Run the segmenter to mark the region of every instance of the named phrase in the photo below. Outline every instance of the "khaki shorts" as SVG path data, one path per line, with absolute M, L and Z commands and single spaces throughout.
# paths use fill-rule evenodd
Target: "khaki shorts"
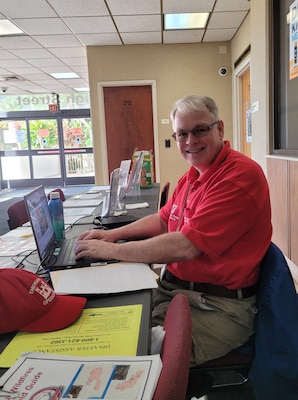
M 256 312 L 256 296 L 241 300 L 219 297 L 183 289 L 176 285 L 162 280 L 162 285 L 153 291 L 153 306 L 152 321 L 154 326 L 163 324 L 168 306 L 172 298 L 179 293 L 183 293 L 188 297 L 191 308 L 192 320 L 192 341 L 193 343 L 191 361 L 191 366 L 199 365 L 209 360 L 217 358 L 222 356 L 245 343 L 254 331 L 254 319 Z

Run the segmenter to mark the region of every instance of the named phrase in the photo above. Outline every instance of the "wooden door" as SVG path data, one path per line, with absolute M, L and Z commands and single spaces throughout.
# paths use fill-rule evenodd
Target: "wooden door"
M 250 68 L 241 76 L 242 92 L 242 152 L 249 157 L 251 157 L 251 141 L 252 137 L 251 114 L 250 91 Z
M 152 105 L 152 93 L 150 84 L 145 86 L 131 86 L 109 87 L 104 87 L 104 108 L 105 114 L 108 167 L 109 173 L 114 169 L 119 167 L 122 159 L 131 159 L 135 149 L 142 150 L 154 150 L 153 112 Z

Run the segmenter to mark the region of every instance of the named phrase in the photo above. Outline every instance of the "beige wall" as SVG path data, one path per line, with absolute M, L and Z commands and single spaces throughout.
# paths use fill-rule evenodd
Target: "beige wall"
M 193 93 L 200 93 L 209 95 L 215 99 L 219 107 L 221 117 L 225 123 L 225 137 L 232 142 L 237 130 L 234 121 L 235 112 L 234 73 L 234 62 L 251 43 L 251 52 L 249 56 L 251 63 L 251 102 L 259 104 L 259 111 L 253 113 L 252 118 L 253 139 L 252 144 L 252 156 L 263 168 L 266 174 L 266 155 L 270 153 L 269 142 L 269 63 L 268 0 L 251 0 L 251 10 L 237 34 L 231 42 L 166 45 L 139 45 L 119 46 L 87 47 L 91 102 L 91 107 L 94 135 L 94 149 L 96 168 L 96 184 L 102 184 L 109 178 L 103 175 L 101 164 L 101 135 L 105 135 L 104 129 L 100 129 L 100 121 L 98 87 L 98 82 L 151 80 L 156 81 L 156 95 L 158 148 L 159 154 L 157 161 L 160 168 L 160 182 L 162 186 L 168 180 L 174 186 L 177 180 L 188 167 L 178 154 L 175 143 L 171 139 L 171 148 L 165 148 L 164 141 L 171 137 L 172 125 L 161 125 L 161 119 L 169 118 L 169 113 L 174 101 L 183 96 Z M 227 66 L 230 73 L 225 77 L 221 77 L 218 72 L 221 66 Z M 238 145 L 235 140 L 234 147 Z
M 178 178 L 187 170 L 188 166 L 184 160 L 178 154 L 175 142 L 171 139 L 171 148 L 165 148 L 164 141 L 171 137 L 172 129 L 171 125 L 161 125 L 161 119 L 169 118 L 169 113 L 174 101 L 186 95 L 194 93 L 207 94 L 215 99 L 219 107 L 221 118 L 225 121 L 226 133 L 226 138 L 232 140 L 233 135 L 232 128 L 232 82 L 230 43 L 210 43 L 200 44 L 158 45 L 142 45 L 120 46 L 92 47 L 87 48 L 92 116 L 94 136 L 94 149 L 96 168 L 96 184 L 102 184 L 108 178 L 103 176 L 101 165 L 101 141 L 100 136 L 106 133 L 100 129 L 100 121 L 98 87 L 98 82 L 150 80 L 156 81 L 157 126 L 159 157 L 157 161 L 160 166 L 160 182 L 162 186 L 168 180 L 171 184 L 172 189 L 176 183 Z M 229 70 L 229 74 L 225 77 L 221 77 L 218 72 L 220 66 L 226 66 Z

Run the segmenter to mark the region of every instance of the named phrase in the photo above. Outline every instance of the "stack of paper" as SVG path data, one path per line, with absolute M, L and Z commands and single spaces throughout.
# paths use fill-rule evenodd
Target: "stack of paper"
M 149 289 L 157 287 L 156 276 L 152 271 L 148 264 L 138 263 L 128 263 L 121 262 L 99 266 L 95 266 L 54 271 L 50 273 L 52 282 L 56 293 L 61 294 L 101 294 L 116 293 L 140 290 L 145 289 Z

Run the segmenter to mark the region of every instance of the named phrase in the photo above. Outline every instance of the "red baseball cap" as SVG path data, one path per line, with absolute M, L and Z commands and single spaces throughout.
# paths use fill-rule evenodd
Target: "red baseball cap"
M 28 271 L 8 268 L 0 269 L 0 334 L 18 330 L 30 332 L 48 332 L 62 329 L 70 325 L 78 319 L 86 303 L 86 299 L 82 297 L 69 296 L 65 295 L 57 295 L 48 283 L 43 279 L 37 275 Z

